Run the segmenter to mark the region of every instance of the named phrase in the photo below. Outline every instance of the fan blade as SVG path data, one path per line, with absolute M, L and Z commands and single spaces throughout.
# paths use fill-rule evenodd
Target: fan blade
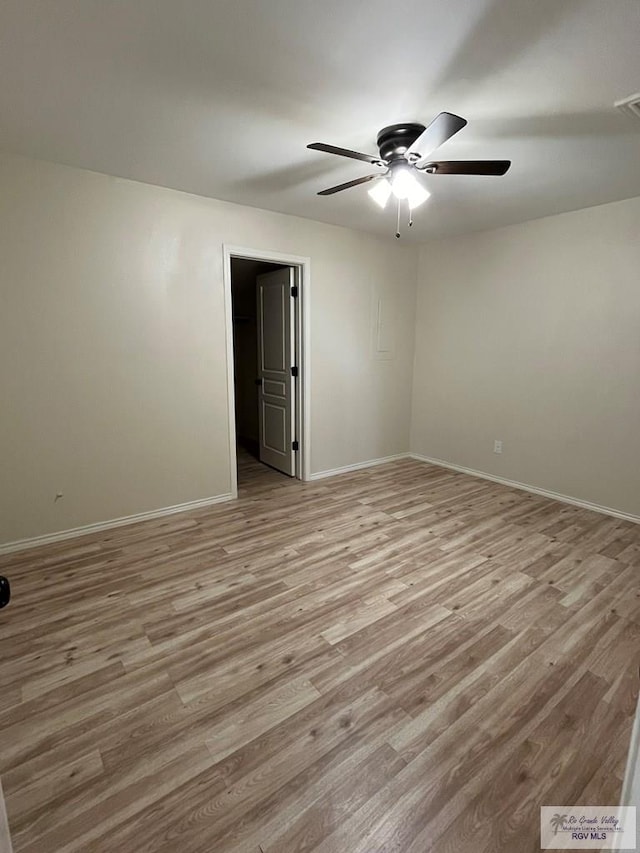
M 429 156 L 433 151 L 467 125 L 467 121 L 459 116 L 446 112 L 441 112 L 409 148 L 405 156 L 414 155 L 414 159 L 422 160 Z
M 427 163 L 423 166 L 418 167 L 420 171 L 424 171 L 433 174 L 483 175 L 492 176 L 502 176 L 507 172 L 511 165 L 511 161 L 504 161 L 497 160 L 493 161 L 447 161 L 431 162 Z
M 363 161 L 375 165 L 386 165 L 386 161 L 381 160 L 380 157 L 373 156 L 323 143 L 318 142 L 307 145 L 307 148 L 350 158 Z
M 318 192 L 318 195 L 324 196 L 333 194 L 349 188 L 351 188 L 378 178 L 382 176 L 378 174 L 365 176 Z

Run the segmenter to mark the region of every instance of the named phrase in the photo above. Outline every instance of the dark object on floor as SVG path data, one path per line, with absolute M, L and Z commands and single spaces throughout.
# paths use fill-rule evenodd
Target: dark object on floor
M 11 595 L 10 588 L 9 580 L 1 575 L 0 577 L 0 608 L 4 607 L 9 603 Z

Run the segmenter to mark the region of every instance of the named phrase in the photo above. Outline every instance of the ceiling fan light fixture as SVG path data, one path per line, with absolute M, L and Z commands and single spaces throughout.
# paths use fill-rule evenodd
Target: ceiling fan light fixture
M 369 196 L 383 210 L 392 196 L 397 200 L 397 222 L 396 237 L 400 237 L 400 221 L 404 209 L 401 202 L 406 201 L 408 210 L 408 226 L 413 225 L 412 212 L 432 195 L 417 176 L 426 172 L 439 175 L 468 175 L 503 176 L 508 170 L 512 161 L 504 160 L 460 161 L 441 161 L 427 162 L 435 150 L 466 126 L 467 120 L 448 112 L 440 112 L 427 127 L 416 122 L 404 122 L 387 126 L 378 133 L 376 142 L 379 150 L 379 157 L 319 142 L 309 144 L 307 148 L 366 162 L 375 166 L 388 168 L 384 176 L 378 171 L 317 192 L 321 196 L 329 196 L 370 182 Z M 640 96 L 634 96 L 632 105 L 625 101 L 625 107 L 635 106 Z
M 384 209 L 392 193 L 392 188 L 387 178 L 384 178 L 376 182 L 368 192 L 369 196 L 383 209 Z
M 407 200 L 411 209 L 415 209 L 423 203 L 430 197 L 431 193 L 426 189 L 409 169 L 405 167 L 396 167 L 391 179 L 391 189 L 395 197 L 400 200 Z

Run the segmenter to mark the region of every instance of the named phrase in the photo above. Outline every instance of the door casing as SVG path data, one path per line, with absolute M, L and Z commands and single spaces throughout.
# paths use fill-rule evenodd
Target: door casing
M 300 370 L 296 384 L 296 433 L 299 443 L 299 450 L 296 455 L 296 478 L 305 481 L 310 480 L 311 440 L 310 419 L 310 308 L 311 264 L 310 258 L 282 253 L 223 244 L 224 307 L 227 367 L 229 457 L 232 497 L 237 498 L 237 466 L 236 443 L 234 369 L 232 302 L 231 259 L 236 258 L 274 263 L 289 266 L 294 269 L 298 295 L 295 321 L 296 327 L 295 363 Z

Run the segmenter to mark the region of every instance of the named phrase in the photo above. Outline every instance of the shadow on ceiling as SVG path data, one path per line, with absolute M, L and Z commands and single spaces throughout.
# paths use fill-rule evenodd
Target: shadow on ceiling
M 447 88 L 463 81 L 469 81 L 476 85 L 485 78 L 501 71 L 520 58 L 563 20 L 584 7 L 583 0 L 503 0 L 492 0 L 487 10 L 453 53 L 449 61 L 431 85 L 432 92 L 445 95 Z

